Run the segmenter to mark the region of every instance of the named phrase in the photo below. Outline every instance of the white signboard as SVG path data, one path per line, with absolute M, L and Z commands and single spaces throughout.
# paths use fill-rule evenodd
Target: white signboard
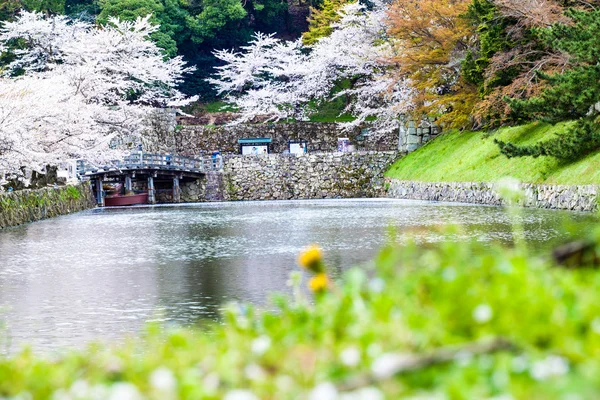
M 241 146 L 242 150 L 242 155 L 256 155 L 267 154 L 268 152 L 268 146 L 266 145 L 243 145 Z
M 338 138 L 338 152 L 349 152 L 350 150 L 349 145 L 350 147 L 350 142 L 349 138 Z
M 303 154 L 307 152 L 307 150 L 306 143 L 301 142 L 299 143 L 290 143 L 289 146 L 289 150 L 291 154 Z

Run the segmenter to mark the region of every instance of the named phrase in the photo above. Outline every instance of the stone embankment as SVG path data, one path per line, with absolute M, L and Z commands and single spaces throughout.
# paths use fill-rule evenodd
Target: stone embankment
M 238 139 L 251 138 L 268 138 L 272 140 L 270 147 L 270 153 L 282 153 L 287 150 L 289 141 L 300 140 L 308 141 L 308 152 L 337 152 L 338 138 L 347 137 L 358 151 L 397 151 L 399 144 L 398 132 L 394 131 L 384 134 L 370 135 L 357 128 L 349 132 L 343 130 L 335 123 L 296 122 L 296 123 L 258 124 L 243 124 L 230 126 L 190 125 L 183 125 L 169 133 L 159 135 L 149 131 L 143 138 L 145 150 L 152 152 L 163 151 L 184 155 L 194 155 L 217 150 L 224 154 L 229 153 L 240 153 Z
M 492 183 L 454 182 L 422 182 L 393 180 L 388 179 L 386 183 L 388 198 L 451 202 L 457 202 L 492 205 L 501 205 L 502 201 L 496 189 L 496 185 Z M 600 193 L 600 186 L 594 185 L 554 185 L 532 184 L 521 184 L 525 197 L 522 206 L 529 207 L 583 211 L 595 211 L 598 207 L 598 197 Z
M 74 186 L 66 186 L 55 188 L 48 188 L 0 193 L 0 229 L 40 220 L 96 207 L 96 203 L 91 189 L 89 183 L 85 182 Z
M 360 152 L 356 153 L 337 153 L 309 154 L 297 156 L 272 155 L 262 156 L 237 156 L 226 160 L 224 171 L 225 200 L 274 200 L 373 197 L 379 197 L 385 195 L 384 173 L 394 161 L 402 155 L 397 152 Z

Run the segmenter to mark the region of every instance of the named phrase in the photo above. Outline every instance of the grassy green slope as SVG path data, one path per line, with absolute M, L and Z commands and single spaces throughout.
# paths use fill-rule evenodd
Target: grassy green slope
M 404 180 L 427 181 L 454 181 L 493 182 L 504 176 L 512 176 L 523 182 L 557 184 L 600 184 L 600 152 L 593 153 L 576 162 L 568 163 L 560 161 L 552 157 L 526 157 L 509 159 L 500 153 L 497 146 L 493 141 L 494 137 L 520 144 L 534 143 L 541 140 L 545 140 L 564 130 L 568 123 L 553 125 L 538 123 L 502 129 L 490 134 L 479 132 L 449 132 L 439 137 L 425 146 L 396 162 L 387 173 L 388 177 Z

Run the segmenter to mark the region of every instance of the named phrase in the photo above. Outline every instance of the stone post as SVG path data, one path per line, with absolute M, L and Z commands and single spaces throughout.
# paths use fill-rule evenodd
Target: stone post
M 97 202 L 98 206 L 103 207 L 105 206 L 104 196 L 103 185 L 103 181 L 102 177 L 98 176 L 96 180 L 96 194 Z
M 155 193 L 154 180 L 153 176 L 149 176 L 148 179 L 148 203 L 151 204 L 155 204 L 156 202 Z
M 128 192 L 132 190 L 132 176 L 128 174 L 125 178 L 125 188 L 126 192 Z
M 180 197 L 181 192 L 180 187 L 179 177 L 174 177 L 173 180 L 173 201 L 177 203 L 181 202 L 180 201 L 181 195 Z
M 406 151 L 411 152 L 415 150 L 419 147 L 419 140 L 417 128 L 414 121 L 410 120 L 408 124 L 407 135 L 407 146 Z

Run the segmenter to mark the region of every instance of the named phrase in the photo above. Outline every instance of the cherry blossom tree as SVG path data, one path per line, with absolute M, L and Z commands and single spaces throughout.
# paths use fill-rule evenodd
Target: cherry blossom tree
M 311 46 L 304 46 L 301 41 L 285 42 L 268 35 L 256 34 L 250 44 L 238 52 L 223 50 L 214 54 L 226 64 L 219 67 L 215 78 L 210 80 L 222 94 L 227 94 L 227 101 L 236 106 L 241 115 L 237 122 L 248 122 L 262 115 L 268 115 L 272 121 L 290 118 L 305 119 L 323 103 L 335 96 L 347 95 L 352 99 L 344 111 L 352 113 L 356 118 L 352 123 L 342 125 L 348 129 L 362 124 L 368 117 L 377 117 L 373 126 L 378 133 L 395 129 L 399 124 L 399 116 L 409 111 L 412 106 L 412 90 L 409 81 L 400 80 L 391 73 L 395 66 L 386 61 L 393 58 L 394 47 L 387 36 L 387 4 L 375 2 L 372 11 L 357 2 L 342 7 L 340 21 L 332 25 L 333 30 L 330 36 L 320 38 Z M 335 85 L 344 80 L 351 81 L 351 88 L 333 95 Z
M 40 14 L 23 12 L 17 20 L 4 24 L 0 30 L 0 51 L 11 52 L 15 58 L 2 72 L 0 79 L 0 168 L 14 171 L 23 166 L 37 170 L 49 163 L 56 163 L 72 158 L 85 158 L 90 161 L 102 161 L 113 158 L 125 149 L 111 148 L 111 143 L 121 135 L 139 135 L 145 128 L 147 117 L 153 109 L 182 106 L 195 99 L 183 96 L 176 88 L 183 74 L 190 71 L 180 57 L 166 60 L 160 50 L 147 37 L 159 28 L 150 24 L 148 16 L 129 23 L 112 18 L 105 27 L 98 27 L 61 16 L 46 18 Z

